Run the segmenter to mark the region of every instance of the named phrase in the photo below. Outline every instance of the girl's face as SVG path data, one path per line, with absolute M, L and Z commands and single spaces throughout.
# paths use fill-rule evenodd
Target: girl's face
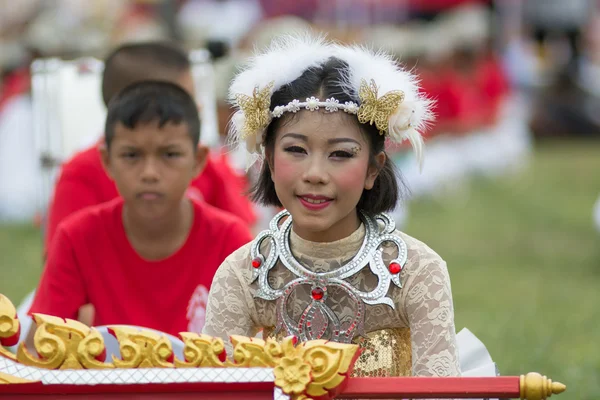
M 299 236 L 307 240 L 319 242 L 331 242 L 348 236 L 357 229 L 360 223 L 356 208 L 364 189 L 371 190 L 378 173 L 378 167 L 369 166 L 369 145 L 353 117 L 342 112 L 330 113 L 302 110 L 295 117 L 277 129 L 273 153 L 268 155 L 269 165 L 277 196 L 283 205 L 293 216 L 293 229 Z M 383 152 L 375 157 L 378 164 L 382 166 L 386 156 Z

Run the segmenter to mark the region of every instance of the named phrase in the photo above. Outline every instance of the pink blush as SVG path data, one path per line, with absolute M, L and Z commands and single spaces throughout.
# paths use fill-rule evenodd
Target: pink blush
M 364 185 L 367 167 L 361 163 L 348 163 L 351 165 L 347 165 L 333 173 L 332 179 L 334 179 L 336 186 L 340 192 L 353 191 L 351 192 L 358 191 L 362 192 Z
M 275 157 L 274 168 L 272 176 L 275 181 L 287 182 L 285 181 L 293 180 L 297 176 L 301 174 L 301 169 L 297 162 L 291 162 L 285 159 L 287 157 Z

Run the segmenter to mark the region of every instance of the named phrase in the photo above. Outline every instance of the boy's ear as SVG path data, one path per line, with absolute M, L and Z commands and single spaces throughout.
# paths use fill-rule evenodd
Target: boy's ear
M 209 150 L 207 146 L 200 144 L 199 143 L 196 150 L 195 157 L 194 176 L 198 176 L 203 170 L 206 164 Z
M 106 145 L 104 141 L 100 141 L 102 142 L 98 144 L 98 151 L 100 152 L 102 164 L 107 174 L 111 179 L 112 181 L 113 177 L 112 170 L 112 166 L 109 154 L 109 150 Z
M 365 181 L 364 189 L 369 190 L 373 189 L 374 183 L 380 172 L 383 168 L 387 159 L 386 153 L 382 151 L 375 156 L 375 165 L 373 165 L 368 168 L 367 175 Z

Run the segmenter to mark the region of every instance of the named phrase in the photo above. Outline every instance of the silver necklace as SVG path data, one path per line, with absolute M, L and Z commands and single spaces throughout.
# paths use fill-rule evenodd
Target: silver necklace
M 294 335 L 301 341 L 317 339 L 326 339 L 338 342 L 350 343 L 357 334 L 364 336 L 365 305 L 386 304 L 394 309 L 394 302 L 387 295 L 391 282 L 401 289 L 400 273 L 407 259 L 407 245 L 401 238 L 392 234 L 395 229 L 395 221 L 386 214 L 380 214 L 375 217 L 360 213 L 366 231 L 364 240 L 357 254 L 347 263 L 334 270 L 323 272 L 313 272 L 301 264 L 293 255 L 290 248 L 290 235 L 292 224 L 292 216 L 285 210 L 276 215 L 271 221 L 268 229 L 260 233 L 251 245 L 251 254 L 253 271 L 252 282 L 257 281 L 258 289 L 255 297 L 271 301 L 277 300 L 277 323 L 274 333 L 285 329 L 287 335 Z M 328 288 L 340 288 L 351 299 L 355 306 L 351 322 L 342 325 L 337 315 L 326 303 Z M 287 305 L 291 294 L 300 286 L 311 286 L 311 302 L 306 307 L 298 320 L 294 320 L 287 312 Z M 378 285 L 372 290 L 367 292 L 359 290 L 344 280 L 363 270 L 367 265 L 378 278 Z M 278 261 L 296 277 L 279 289 L 275 289 L 268 282 L 269 271 L 276 266 Z M 386 242 L 395 244 L 399 255 L 386 266 L 383 261 L 381 245 Z M 261 244 L 266 240 L 270 242 L 270 252 L 265 256 L 260 253 Z M 380 230 L 378 222 L 382 222 L 384 228 Z

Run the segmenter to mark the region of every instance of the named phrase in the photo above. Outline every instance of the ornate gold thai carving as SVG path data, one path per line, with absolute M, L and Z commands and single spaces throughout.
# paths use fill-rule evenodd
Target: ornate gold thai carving
M 12 353 L 4 349 L 3 346 L 12 346 L 16 344 L 19 338 L 20 332 L 20 325 L 17 317 L 17 313 L 15 308 L 11 301 L 6 297 L 0 293 L 0 355 L 16 361 L 16 356 Z
M 226 367 L 225 362 L 227 356 L 224 343 L 222 339 L 199 334 L 186 332 L 179 334 L 184 343 L 183 353 L 184 357 L 183 361 L 176 358 L 174 362 L 176 367 L 181 368 L 208 367 Z
M 98 369 L 113 368 L 113 365 L 102 362 L 104 357 L 105 348 L 101 334 L 95 328 L 90 328 L 80 322 L 68 319 L 64 320 L 60 318 L 39 314 L 34 314 L 34 319 L 38 327 L 34 336 L 34 345 L 39 357 L 31 355 L 23 342 L 20 345 L 17 352 L 17 359 L 21 364 L 48 369 L 74 369 L 93 368 Z
M 169 339 L 164 336 L 154 332 L 125 327 L 112 327 L 111 329 L 114 333 L 120 345 L 121 360 L 113 355 L 113 362 L 116 367 L 121 368 L 150 368 L 154 367 L 163 368 L 174 368 L 172 344 Z
M 552 382 L 552 380 L 538 373 L 533 372 L 526 375 L 520 375 L 520 388 L 521 400 L 544 400 L 553 395 L 551 394 L 559 394 L 565 391 L 567 387 L 563 384 L 558 382 Z
M 34 313 L 34 319 L 38 327 L 34 337 L 34 345 L 39 357 L 31 355 L 22 343 L 19 347 L 16 357 L 0 347 L 0 354 L 24 365 L 48 369 L 82 369 L 174 367 L 183 368 L 212 367 L 258 367 L 273 368 L 276 386 L 296 400 L 333 398 L 341 389 L 359 354 L 359 346 L 355 344 L 344 344 L 321 340 L 310 341 L 296 345 L 295 337 L 287 337 L 280 341 L 270 338 L 266 340 L 237 336 L 232 336 L 231 341 L 234 347 L 233 361 L 226 359 L 225 346 L 221 339 L 193 333 L 180 333 L 184 346 L 184 360 L 174 359 L 171 341 L 166 336 L 150 331 L 124 327 L 112 327 L 112 332 L 118 340 L 122 360 L 113 356 L 113 363 L 104 363 L 105 346 L 102 336 L 97 330 L 76 321 Z M 520 394 L 522 400 L 545 400 L 552 395 L 565 392 L 566 386 L 537 373 L 520 375 Z M 14 306 L 6 297 L 0 294 L 0 343 L 5 346 L 7 340 L 14 341 L 19 333 L 19 324 Z M 31 381 L 0 372 L 0 384 L 26 383 Z
M 28 383 L 37 382 L 35 381 L 29 380 L 17 377 L 0 372 L 0 384 L 13 384 Z
M 260 339 L 232 336 L 231 340 L 234 345 L 234 361 L 236 366 L 257 367 L 274 367 L 275 385 L 281 388 L 283 392 L 298 400 L 309 398 L 323 398 L 333 394 L 336 389 L 340 389 L 341 384 L 345 381 L 358 354 L 359 345 L 338 343 L 321 340 L 316 340 L 303 343 L 296 346 L 296 340 L 292 337 L 286 337 L 280 344 L 271 338 L 266 341 Z
M 241 367 L 276 367 L 278 359 L 285 355 L 282 346 L 288 343 L 291 338 L 285 338 L 281 344 L 272 339 L 263 340 L 256 338 L 250 338 L 233 335 L 230 340 L 234 347 L 233 354 L 234 366 Z
M 393 328 L 391 329 L 383 329 L 369 332 L 366 336 L 355 337 L 353 343 L 358 344 L 361 350 L 360 356 L 355 362 L 352 373 L 352 377 L 383 377 L 412 376 L 411 333 L 409 328 Z M 263 338 L 272 338 L 279 341 L 286 337 L 283 332 L 274 333 L 274 328 L 264 328 Z

